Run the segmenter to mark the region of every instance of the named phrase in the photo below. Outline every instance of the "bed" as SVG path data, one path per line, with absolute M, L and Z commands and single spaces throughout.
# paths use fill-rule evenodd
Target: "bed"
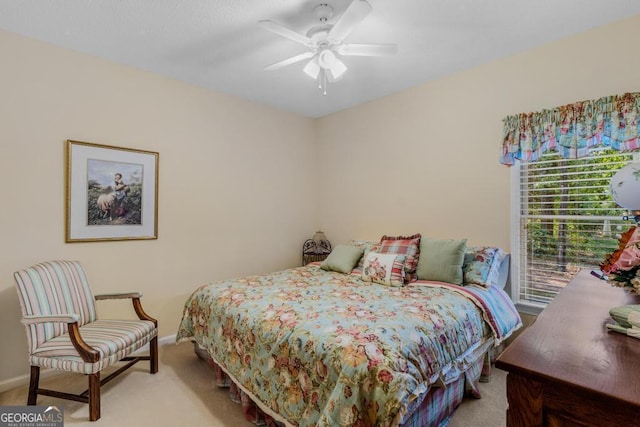
M 230 385 L 237 399 L 242 401 L 247 418 L 258 424 L 297 426 L 445 426 L 465 394 L 480 397 L 476 385 L 488 354 L 522 324 L 517 312 L 501 283 L 495 286 L 460 286 L 438 281 L 416 280 L 401 286 L 387 286 L 363 279 L 362 264 L 345 273 L 323 269 L 319 263 L 268 274 L 216 282 L 198 287 L 187 300 L 176 341 L 193 340 L 197 354 L 217 369 L 219 385 Z M 508 260 L 506 256 L 500 263 L 503 273 Z

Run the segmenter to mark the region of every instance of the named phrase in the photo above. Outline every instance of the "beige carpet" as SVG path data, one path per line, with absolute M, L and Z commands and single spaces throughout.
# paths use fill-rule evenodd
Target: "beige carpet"
M 179 345 L 169 344 L 160 347 L 159 373 L 152 375 L 148 374 L 148 362 L 141 362 L 102 388 L 101 417 L 97 422 L 88 422 L 88 405 L 44 396 L 38 396 L 38 405 L 57 405 L 64 408 L 65 426 L 116 426 L 121 427 L 150 425 L 155 426 L 203 426 L 240 427 L 253 425 L 244 420 L 239 406 L 228 399 L 226 389 L 217 388 L 212 381 L 213 371 L 193 353 L 193 346 L 187 342 Z M 480 384 L 483 399 L 467 399 L 462 403 L 449 426 L 454 427 L 478 426 L 483 427 L 500 427 L 506 425 L 505 412 L 507 407 L 505 389 L 506 373 L 494 368 L 492 382 Z M 84 376 L 76 374 L 63 374 L 41 382 L 41 387 L 59 389 L 78 394 L 86 389 Z M 24 386 L 0 394 L 0 406 L 25 405 L 28 387 Z

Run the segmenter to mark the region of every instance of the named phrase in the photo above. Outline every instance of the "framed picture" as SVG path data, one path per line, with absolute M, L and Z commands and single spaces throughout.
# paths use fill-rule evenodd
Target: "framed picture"
M 67 178 L 66 183 L 66 242 L 81 242 L 122 240 L 157 239 L 158 173 L 159 154 L 154 152 L 68 140 L 66 147 Z

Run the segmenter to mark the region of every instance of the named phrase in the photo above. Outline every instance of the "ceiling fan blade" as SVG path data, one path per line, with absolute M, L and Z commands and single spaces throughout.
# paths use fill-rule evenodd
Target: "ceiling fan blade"
M 339 19 L 330 31 L 327 37 L 331 42 L 342 42 L 364 18 L 371 12 L 372 8 L 368 2 L 364 0 L 353 0 Z
M 338 53 L 345 56 L 384 56 L 396 54 L 398 52 L 398 48 L 397 44 L 348 44 L 342 45 L 337 49 Z
M 278 69 L 314 56 L 314 52 L 309 51 L 289 58 L 284 60 L 265 67 L 265 70 L 269 71 Z
M 288 28 L 269 20 L 263 20 L 259 21 L 259 25 L 264 29 L 271 32 L 284 37 L 301 44 L 307 46 L 313 46 L 313 41 L 308 37 Z

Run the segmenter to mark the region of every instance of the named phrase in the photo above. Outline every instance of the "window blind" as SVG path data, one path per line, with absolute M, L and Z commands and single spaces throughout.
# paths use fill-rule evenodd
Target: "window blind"
M 518 255 L 519 289 L 517 297 L 519 303 L 542 307 L 550 302 L 581 268 L 589 268 L 597 270 L 606 255 L 617 248 L 619 235 L 633 224 L 622 219 L 626 212 L 615 204 L 610 194 L 609 183 L 615 172 L 633 159 L 633 153 L 622 153 L 610 150 L 600 150 L 587 157 L 576 159 L 565 159 L 553 151 L 544 155 L 538 162 L 520 164 L 519 177 L 519 208 L 517 225 L 518 245 Z

